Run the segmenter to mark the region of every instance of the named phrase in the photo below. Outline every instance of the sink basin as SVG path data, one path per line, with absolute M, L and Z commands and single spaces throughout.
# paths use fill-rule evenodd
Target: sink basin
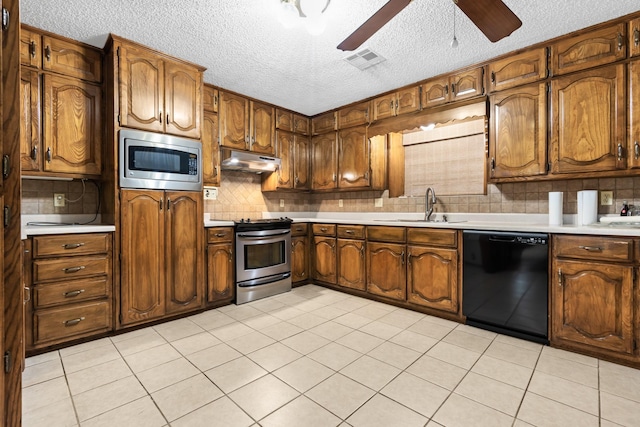
M 387 219 L 389 220 L 381 219 L 376 219 L 373 221 L 388 222 L 398 222 L 425 223 L 442 224 L 446 224 L 461 223 L 468 222 L 465 220 L 455 220 L 451 221 L 447 220 L 448 221 L 438 220 L 431 220 L 427 221 L 423 219 Z

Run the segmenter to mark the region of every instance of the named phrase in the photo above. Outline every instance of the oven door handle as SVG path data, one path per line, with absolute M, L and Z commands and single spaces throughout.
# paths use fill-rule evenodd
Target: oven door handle
M 270 283 L 285 279 L 290 277 L 292 273 L 288 272 L 286 273 L 278 274 L 262 278 L 249 280 L 242 282 L 237 283 L 237 286 L 242 288 L 246 287 L 250 287 L 269 284 Z
M 292 231 L 290 230 L 282 230 L 282 231 L 274 233 L 265 234 L 261 234 L 257 235 L 255 234 L 237 233 L 237 237 L 253 239 L 262 239 L 274 236 L 278 236 L 288 234 Z

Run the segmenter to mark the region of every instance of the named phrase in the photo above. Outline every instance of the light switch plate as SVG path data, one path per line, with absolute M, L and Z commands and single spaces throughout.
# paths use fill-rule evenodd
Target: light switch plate
M 613 203 L 613 191 L 600 191 L 600 205 L 607 206 L 611 206 Z
M 338 207 L 342 208 L 344 206 L 343 199 L 339 199 L 338 202 Z
M 204 200 L 216 200 L 218 195 L 218 188 L 216 187 L 204 187 Z

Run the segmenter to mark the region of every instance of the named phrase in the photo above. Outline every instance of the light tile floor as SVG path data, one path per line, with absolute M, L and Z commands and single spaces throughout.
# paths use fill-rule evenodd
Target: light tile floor
M 23 378 L 23 425 L 27 427 L 86 426 L 187 427 L 210 426 L 426 426 L 430 427 L 509 426 L 640 426 L 640 370 L 630 368 L 497 334 L 308 284 L 291 292 L 240 306 L 231 305 L 160 325 L 28 358 Z

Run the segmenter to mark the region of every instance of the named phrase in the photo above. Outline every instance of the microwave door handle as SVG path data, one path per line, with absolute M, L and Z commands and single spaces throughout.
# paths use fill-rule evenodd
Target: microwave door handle
M 290 230 L 285 230 L 275 233 L 271 233 L 267 235 L 255 235 L 242 233 L 238 233 L 237 236 L 238 237 L 254 239 L 264 239 L 270 237 L 288 234 L 290 233 Z

